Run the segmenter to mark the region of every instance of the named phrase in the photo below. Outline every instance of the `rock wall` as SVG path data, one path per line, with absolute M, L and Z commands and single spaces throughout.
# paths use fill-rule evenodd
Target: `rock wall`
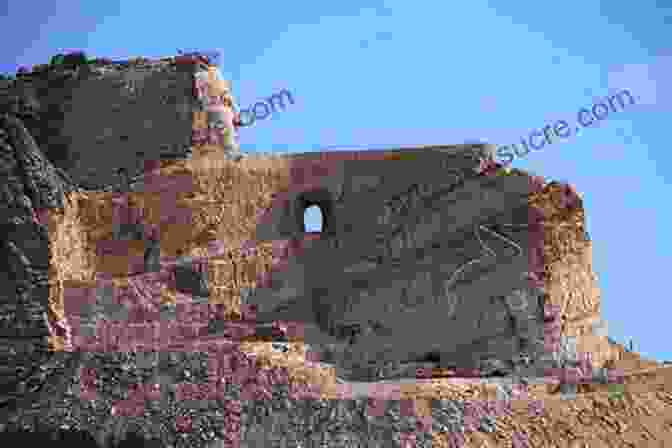
M 529 351 L 538 353 L 543 347 L 543 292 L 528 281 L 543 270 L 535 253 L 543 244 L 543 236 L 538 236 L 529 249 L 529 178 L 525 176 L 492 177 L 476 172 L 481 163 L 472 148 L 460 146 L 415 151 L 415 163 L 427 163 L 408 172 L 425 172 L 424 183 L 398 182 L 400 164 L 412 162 L 406 153 L 404 162 L 391 159 L 409 151 L 368 152 L 369 161 L 342 160 L 357 157 L 340 153 L 341 162 L 303 154 L 280 162 L 257 177 L 231 176 L 240 184 L 276 178 L 262 194 L 252 188 L 245 193 L 246 204 L 233 205 L 242 199 L 228 184 L 218 199 L 206 204 L 200 199 L 200 178 L 186 173 L 170 177 L 165 171 L 156 185 L 145 180 L 144 191 L 127 195 L 126 204 L 133 204 L 147 226 L 160 227 L 162 252 L 166 263 L 181 250 L 194 255 L 208 243 L 202 234 L 212 231 L 209 243 L 222 242 L 223 250 L 200 251 L 208 271 L 208 283 L 215 288 L 213 301 L 231 304 L 240 298 L 242 288 L 252 292 L 248 301 L 259 306 L 259 320 L 291 320 L 317 324 L 324 333 L 341 340 L 352 339 L 366 340 L 369 345 L 353 346 L 363 356 L 410 360 L 430 355 L 444 357 L 446 365 L 474 365 L 483 359 L 460 359 L 458 347 L 471 354 L 477 352 L 467 344 L 481 344 L 483 357 L 499 349 L 510 352 L 505 358 Z M 82 197 L 81 231 L 89 242 L 81 254 L 94 253 L 92 273 L 116 276 L 141 272 L 143 244 L 141 240 L 118 241 L 114 237 L 114 198 L 103 192 Z M 396 355 L 385 350 L 391 340 L 372 344 L 382 347 L 378 353 L 370 348 L 374 335 L 390 334 L 390 326 L 438 319 L 434 326 L 443 326 L 433 307 L 447 306 L 448 319 L 458 304 L 470 319 L 457 319 L 479 323 L 474 330 L 477 342 L 455 336 L 452 348 L 439 348 L 431 331 L 418 341 L 395 341 Z M 457 285 L 468 292 L 460 275 L 476 263 L 492 269 L 502 251 L 508 252 L 502 265 L 512 271 L 492 280 L 496 289 L 509 282 L 485 307 L 496 311 L 491 316 L 449 289 Z M 459 249 L 460 258 L 454 261 L 441 250 L 443 223 L 452 216 L 441 209 L 441 203 L 455 204 L 456 198 L 480 195 L 503 209 L 484 219 L 484 224 L 456 223 L 456 235 L 446 238 L 451 249 Z M 323 236 L 302 234 L 302 209 L 314 202 L 325 208 L 326 226 Z M 272 265 L 255 263 L 255 255 L 242 256 L 242 243 L 251 241 L 260 248 L 274 246 Z M 221 203 L 239 211 L 217 227 L 208 229 L 206 216 L 221 213 Z M 330 297 L 340 283 L 352 285 L 341 303 Z M 185 206 L 181 215 L 165 208 L 171 197 L 173 205 Z M 386 317 L 376 308 L 368 308 L 380 296 Z M 321 281 L 325 259 L 332 283 Z M 90 275 L 88 289 L 96 289 L 96 275 Z M 152 294 L 157 302 L 163 299 L 158 286 Z M 229 174 L 246 170 L 232 163 Z M 383 203 L 380 209 L 362 206 L 369 203 Z M 470 212 L 480 218 L 482 204 Z M 487 338 L 503 342 L 489 348 Z M 510 259 L 518 256 L 519 264 L 511 268 Z M 458 335 L 466 334 L 465 328 L 454 327 Z M 356 247 L 355 255 L 349 255 L 346 247 Z M 260 209 L 267 209 L 266 215 L 258 220 Z M 332 274 L 338 269 L 343 270 L 343 278 Z M 375 175 L 360 171 L 367 165 Z M 490 187 L 479 194 L 482 182 Z M 376 193 L 375 184 L 387 185 Z M 269 202 L 268 192 L 278 192 Z M 69 282 L 71 288 L 87 287 Z M 275 315 L 277 305 L 285 310 Z M 448 167 L 463 164 L 462 170 Z M 326 252 L 340 255 L 325 257 Z M 406 216 L 413 209 L 416 215 Z
M 0 207 L 1 249 L 0 290 L 0 409 L 4 415 L 14 409 L 35 405 L 58 390 L 58 385 L 72 377 L 80 353 L 73 345 L 72 325 L 68 322 L 64 297 L 71 282 L 85 282 L 96 278 L 94 253 L 88 250 L 91 236 L 82 231 L 82 208 L 86 206 L 83 186 L 102 187 L 115 183 L 116 169 L 125 168 L 130 175 L 149 170 L 160 160 L 186 156 L 193 147 L 210 147 L 228 154 L 237 150 L 230 142 L 218 140 L 216 131 L 207 134 L 216 138 L 203 141 L 202 126 L 219 129 L 223 107 L 207 104 L 203 90 L 230 99 L 230 86 L 221 80 L 217 69 L 192 57 L 178 57 L 155 61 L 140 60 L 117 63 L 102 60 L 89 64 L 68 64 L 56 67 L 40 66 L 30 73 L 21 73 L 14 79 L 0 79 Z M 156 119 L 153 123 L 136 124 L 141 117 Z M 166 136 L 165 128 L 175 133 Z
M 596 277 L 592 267 L 592 245 L 585 230 L 585 212 L 578 194 L 571 186 L 552 182 L 530 196 L 530 204 L 542 218 L 544 244 L 543 253 L 545 266 L 543 277 L 548 305 L 557 311 L 559 332 L 562 337 L 564 357 L 580 359 L 590 358 L 595 366 L 603 366 L 607 361 L 620 359 L 620 353 L 608 340 L 607 335 L 608 331 L 607 324 L 601 317 L 601 296 Z
M 296 248 L 283 267 L 272 273 L 268 288 L 258 289 L 249 301 L 256 306 L 258 320 L 298 320 L 317 324 L 324 334 L 349 342 L 348 361 L 358 364 L 420 360 L 431 354 L 439 357 L 444 366 L 476 367 L 493 359 L 509 361 L 523 351 L 535 358 L 543 354 L 543 292 L 530 282 L 531 273 L 542 272 L 531 255 L 543 241 L 530 239 L 530 179 L 526 176 L 489 176 L 481 171 L 483 146 L 455 146 L 393 152 L 367 151 L 365 155 L 333 154 L 332 160 L 305 155 L 292 161 L 290 188 L 256 229 L 255 240 L 285 240 Z M 303 210 L 317 203 L 325 220 L 323 233 L 312 239 L 303 238 Z
M 57 172 L 39 149 L 20 119 L 7 115 L 0 115 L 0 206 L 2 210 L 0 221 L 2 240 L 0 247 L 0 311 L 1 320 L 0 327 L 0 399 L 2 411 L 33 403 L 65 375 L 74 368 L 73 360 L 55 359 L 49 345 L 49 334 L 67 339 L 67 329 L 51 313 L 49 305 L 50 278 L 54 273 L 51 264 L 51 247 L 48 217 L 50 210 L 64 208 L 64 196 L 73 192 L 73 186 Z
M 229 95 L 228 87 L 211 68 L 165 62 L 155 64 L 68 68 L 49 75 L 42 72 L 12 83 L 12 95 L 0 94 L 0 106 L 7 112 L 0 120 L 2 235 L 0 313 L 2 320 L 0 409 L 8 411 L 42 402 L 72 378 L 83 352 L 100 352 L 112 355 L 158 342 L 160 351 L 207 336 L 212 323 L 242 317 L 244 304 L 257 307 L 249 316 L 259 322 L 288 321 L 304 325 L 298 336 L 312 346 L 334 343 L 341 347 L 335 359 L 348 375 L 365 379 L 390 364 L 431 360 L 443 367 L 477 370 L 483 374 L 512 374 L 527 365 L 529 375 L 544 375 L 543 368 L 581 363 L 580 351 L 590 352 L 599 367 L 616 355 L 599 329 L 599 295 L 592 269 L 581 200 L 571 188 L 519 172 L 506 173 L 492 161 L 489 145 L 461 145 L 405 149 L 229 159 L 236 148 L 226 141 L 202 141 L 228 113 L 207 98 Z M 167 137 L 133 120 L 116 122 L 110 104 L 154 118 L 177 132 Z M 312 204 L 319 206 L 325 221 L 321 234 L 305 233 L 303 211 Z M 149 340 L 143 332 L 150 324 L 185 321 L 189 323 Z M 187 145 L 182 158 L 162 157 L 161 144 Z M 119 166 L 140 177 L 110 189 Z M 44 122 L 66 98 L 71 102 L 49 130 Z M 47 76 L 46 87 L 65 77 L 71 81 L 51 93 L 39 84 Z M 145 170 L 137 168 L 138 149 L 144 150 Z M 182 99 L 175 103 L 161 103 L 164 93 Z M 116 82 L 136 80 L 131 93 Z M 93 141 L 111 125 L 97 150 Z M 85 116 L 95 117 L 88 126 L 76 126 Z M 93 102 L 99 90 L 108 100 Z M 185 109 L 192 108 L 189 129 Z M 190 312 L 178 305 L 193 304 Z
M 119 62 L 94 62 L 73 66 L 57 66 L 22 74 L 13 80 L 0 80 L 0 110 L 21 117 L 30 133 L 48 158 L 58 167 L 64 169 L 76 183 L 88 189 L 98 189 L 119 183 L 118 170 L 123 168 L 130 177 L 139 175 L 147 163 L 162 159 L 187 157 L 192 147 L 207 143 L 210 132 L 203 129 L 222 127 L 218 122 L 225 121 L 232 107 L 230 85 L 221 76 L 217 67 L 196 60 L 177 57 L 151 61 L 142 59 Z M 234 130 L 229 122 L 230 137 L 225 146 L 235 151 Z

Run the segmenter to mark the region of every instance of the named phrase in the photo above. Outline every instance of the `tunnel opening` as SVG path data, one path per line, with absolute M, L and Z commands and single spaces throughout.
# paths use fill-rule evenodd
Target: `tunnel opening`
M 322 233 L 324 225 L 324 215 L 320 206 L 315 204 L 309 206 L 304 209 L 303 233 Z
M 310 233 L 314 234 L 323 235 L 332 234 L 335 229 L 335 225 L 333 213 L 332 197 L 329 191 L 325 189 L 320 189 L 303 192 L 297 199 L 295 205 L 296 227 L 298 232 L 302 234 Z

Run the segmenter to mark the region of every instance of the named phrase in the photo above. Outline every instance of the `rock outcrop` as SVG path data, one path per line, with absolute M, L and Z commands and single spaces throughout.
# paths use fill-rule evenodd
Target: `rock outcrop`
M 499 399 L 508 393 L 502 381 L 518 382 L 531 393 L 576 395 L 600 390 L 614 373 L 601 368 L 627 363 L 635 376 L 651 366 L 610 344 L 600 314 L 600 296 L 593 271 L 582 203 L 574 189 L 518 171 L 505 172 L 491 160 L 488 145 L 461 145 L 323 154 L 232 158 L 229 144 L 201 140 L 221 111 L 209 108 L 208 96 L 228 94 L 230 89 L 207 64 L 182 66 L 168 59 L 121 64 L 76 62 L 23 77 L 12 84 L 10 95 L 0 90 L 0 228 L 0 337 L 0 429 L 42 428 L 46 432 L 60 426 L 85 431 L 105 446 L 110 437 L 151 428 L 165 445 L 188 439 L 201 445 L 230 437 L 239 423 L 229 407 L 238 388 L 266 401 L 270 383 L 278 390 L 318 382 L 323 394 L 342 396 L 338 384 L 373 393 L 368 384 L 383 377 L 405 379 L 412 400 L 420 401 L 421 377 L 436 376 L 431 397 L 484 394 L 495 384 Z M 193 391 L 204 383 L 217 395 L 213 409 L 192 411 L 177 384 Z M 111 118 L 119 112 L 136 111 L 145 121 L 153 118 L 176 133 L 162 136 L 141 120 L 117 123 Z M 305 232 L 304 210 L 317 204 L 325 221 L 321 233 Z M 114 152 L 113 163 L 103 162 L 99 150 L 83 150 L 98 145 Z M 96 117 L 86 133 L 78 123 L 86 114 Z M 172 430 L 147 418 L 149 414 L 171 420 Z M 162 153 L 161 144 L 174 144 L 179 155 Z M 200 418 L 198 431 L 189 429 L 187 416 Z M 459 381 L 482 381 L 484 386 L 466 386 Z M 224 367 L 216 365 L 220 354 L 228 353 Z M 585 375 L 578 385 L 569 373 Z
M 480 172 L 482 147 L 460 146 L 403 152 L 406 162 L 385 160 L 389 154 L 368 151 L 369 161 L 319 162 L 319 154 L 312 161 L 307 156 L 290 167 L 296 171 L 325 170 L 323 175 L 302 174 L 310 179 L 291 184 L 285 203 L 272 210 L 272 218 L 257 227 L 256 239 L 298 239 L 301 249 L 288 259 L 284 271 L 273 272 L 270 288 L 260 290 L 249 303 L 257 305 L 257 319 L 302 320 L 343 341 L 350 340 L 344 358 L 359 366 L 422 360 L 431 354 L 439 358 L 442 367 L 476 368 L 494 363 L 507 364 L 523 352 L 534 360 L 544 354 L 543 292 L 530 281 L 531 275 L 543 272 L 531 255 L 544 241 L 532 237 L 529 203 L 530 181 L 526 176 L 493 177 Z M 305 241 L 300 226 L 303 210 L 314 203 L 321 208 L 325 222 L 323 234 L 314 240 Z
M 101 189 L 118 183 L 117 170 L 123 168 L 132 179 L 141 174 L 146 165 L 161 159 L 186 159 L 193 147 L 208 143 L 218 144 L 233 155 L 238 153 L 234 127 L 226 128 L 221 122 L 229 109 L 221 103 L 230 97 L 231 87 L 221 77 L 218 68 L 197 58 L 177 57 L 154 60 L 140 59 L 116 62 L 100 59 L 89 62 L 78 61 L 45 66 L 31 72 L 20 74 L 14 79 L 0 81 L 0 111 L 20 117 L 40 148 L 55 166 L 67 172 L 75 183 L 87 189 Z M 218 140 L 223 129 L 228 129 L 226 142 Z
M 59 336 L 68 342 L 69 327 L 52 314 L 49 305 L 50 277 L 54 274 L 51 263 L 48 214 L 50 209 L 63 208 L 66 195 L 76 189 L 47 160 L 19 118 L 6 114 L 0 116 L 0 228 L 0 261 L 3 265 L 0 271 L 0 350 L 1 382 L 0 399 L 4 404 L 4 410 L 16 407 L 21 401 L 25 405 L 51 392 L 49 381 L 53 381 L 63 374 L 67 376 L 66 365 L 73 369 L 74 361 L 70 355 L 55 360 L 49 342 L 50 335 Z

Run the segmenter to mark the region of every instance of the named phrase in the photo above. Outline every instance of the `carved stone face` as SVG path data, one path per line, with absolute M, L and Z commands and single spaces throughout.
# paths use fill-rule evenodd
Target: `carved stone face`
M 448 152 L 445 164 L 437 159 L 423 167 L 418 161 L 421 157 L 408 160 L 365 161 L 360 164 L 345 165 L 342 190 L 349 192 L 336 208 L 333 199 L 338 183 L 326 184 L 331 176 L 317 177 L 314 182 L 296 183 L 297 193 L 288 198 L 289 215 L 271 214 L 276 226 L 301 236 L 303 207 L 315 201 L 327 201 L 325 227 L 320 237 L 289 257 L 287 270 L 273 275 L 278 280 L 282 278 L 285 292 L 297 284 L 297 296 L 281 296 L 281 291 L 264 290 L 254 298 L 265 308 L 282 309 L 284 317 L 302 314 L 301 302 L 309 303 L 314 313 L 312 318 L 322 332 L 348 344 L 351 365 L 418 359 L 432 351 L 437 352 L 442 363 L 472 368 L 481 360 L 506 363 L 520 351 L 519 336 L 530 342 L 538 332 L 537 321 L 544 318 L 529 305 L 532 294 L 525 290 L 529 283 L 522 274 L 530 269 L 525 226 L 509 226 L 516 216 L 523 216 L 527 225 L 527 213 L 510 213 L 527 205 L 528 179 L 513 177 L 500 178 L 497 185 L 473 174 L 480 161 L 478 157 Z M 348 232 L 343 231 L 342 222 L 348 222 Z M 413 164 L 413 169 L 404 169 L 404 164 Z

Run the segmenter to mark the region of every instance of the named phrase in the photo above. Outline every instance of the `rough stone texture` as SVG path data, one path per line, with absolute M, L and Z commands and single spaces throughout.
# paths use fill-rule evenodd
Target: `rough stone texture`
M 63 207 L 63 195 L 73 191 L 73 186 L 65 181 L 51 165 L 40 150 L 20 119 L 3 113 L 0 117 L 0 206 L 2 210 L 0 217 L 0 262 L 3 266 L 0 270 L 0 349 L 0 401 L 5 402 L 4 410 L 14 408 L 21 403 L 29 403 L 49 389 L 58 375 L 47 367 L 53 355 L 48 346 L 48 337 L 50 333 L 48 317 L 50 250 L 48 227 L 45 212 L 49 209 Z M 66 355 L 61 361 L 55 360 L 61 369 L 72 368 L 72 358 Z M 63 336 L 67 336 L 67 328 L 58 328 L 54 321 L 52 331 Z M 61 374 L 67 374 L 67 370 L 61 370 Z
M 606 324 L 601 317 L 601 299 L 596 277 L 592 265 L 592 246 L 585 231 L 585 217 L 581 199 L 571 186 L 551 182 L 542 189 L 538 189 L 531 197 L 530 203 L 541 217 L 543 232 L 544 273 L 542 277 L 546 294 L 546 305 L 557 312 L 557 338 L 561 334 L 576 341 L 576 351 L 579 359 L 588 359 L 594 366 L 603 367 L 607 361 L 621 359 L 620 353 L 608 341 L 605 332 Z
M 287 319 L 317 323 L 324 332 L 341 339 L 350 338 L 348 360 L 354 365 L 417 360 L 432 352 L 438 354 L 442 366 L 475 367 L 490 358 L 507 362 L 524 350 L 536 358 L 543 352 L 543 293 L 531 285 L 527 273 L 531 271 L 528 236 L 530 180 L 523 176 L 493 178 L 476 172 L 481 164 L 476 148 L 454 147 L 440 151 L 428 149 L 401 163 L 387 160 L 324 163 L 324 175 L 310 176 L 310 183 L 298 180 L 296 190 L 288 194 L 286 206 L 273 211 L 269 220 L 257 227 L 256 240 L 298 238 L 304 208 L 314 203 L 320 205 L 325 221 L 322 237 L 306 241 L 281 270 L 273 273 L 269 288 L 260 291 L 247 301 L 257 306 L 257 318 L 261 320 Z M 307 159 L 295 164 L 296 178 L 313 168 Z
M 296 154 L 267 169 L 247 168 L 245 160 L 226 166 L 208 188 L 196 184 L 186 162 L 166 175 L 160 147 L 164 140 L 149 127 L 112 120 L 108 105 L 123 104 L 122 109 L 153 117 L 162 78 L 172 83 L 167 92 L 184 95 L 189 77 L 202 79 L 219 94 L 227 90 L 207 67 L 183 72 L 170 61 L 156 64 L 72 68 L 22 78 L 0 94 L 0 109 L 16 115 L 2 117 L 2 246 L 5 277 L 0 279 L 1 353 L 0 426 L 10 414 L 15 428 L 43 418 L 37 410 L 50 410 L 50 421 L 104 436 L 96 427 L 122 434 L 148 422 L 110 415 L 113 399 L 127 398 L 127 385 L 156 376 L 164 384 L 207 378 L 195 354 L 156 371 L 152 354 L 125 358 L 125 351 L 148 345 L 142 331 L 157 322 L 196 323 L 160 337 L 174 346 L 191 341 L 216 340 L 232 328 L 222 319 L 223 293 L 257 307 L 256 320 L 305 322 L 303 341 L 330 355 L 341 377 L 368 381 L 388 377 L 413 377 L 414 367 L 429 365 L 482 376 L 534 377 L 550 366 L 585 370 L 584 350 L 604 360 L 614 356 L 599 317 L 599 297 L 590 265 L 590 245 L 583 230 L 583 209 L 575 194 L 563 185 L 541 185 L 528 175 L 499 176 L 480 144 L 349 154 Z M 102 357 L 83 362 L 79 353 L 46 354 L 48 333 L 61 339 L 60 351 L 74 346 L 86 352 L 86 342 L 108 336 Z M 202 425 L 188 437 L 198 447 L 226 436 L 211 432 L 218 413 L 199 410 Z M 302 224 L 303 210 L 313 203 L 321 207 L 326 220 L 322 235 L 305 235 Z M 112 165 L 95 151 L 83 151 L 107 125 L 114 127 L 101 144 L 125 156 Z M 85 365 L 98 372 L 101 402 L 94 405 L 81 393 L 92 381 L 74 372 Z M 80 265 L 101 242 L 113 242 L 123 268 L 113 274 L 104 261 L 114 255 L 103 253 Z M 198 92 L 191 128 L 209 129 L 211 112 Z M 46 228 L 42 210 L 60 208 L 72 222 Z M 256 338 L 277 340 L 287 339 L 275 326 L 256 326 Z M 432 423 L 438 434 L 459 423 L 438 411 Z M 71 253 L 60 253 L 61 264 L 55 263 L 48 236 L 64 247 L 78 242 Z M 178 422 L 187 412 L 176 399 L 165 408 L 168 418 Z M 75 182 L 92 186 L 91 172 L 99 180 L 96 191 L 79 191 L 64 201 Z M 165 105 L 156 118 L 167 124 L 183 106 Z M 559 392 L 574 397 L 582 385 L 563 377 Z M 88 88 L 110 95 L 117 102 L 89 103 Z M 181 123 L 169 143 L 182 144 L 192 131 Z M 54 296 L 64 310 L 47 307 L 52 280 L 57 279 Z M 492 417 L 478 421 L 482 432 L 496 432 Z M 604 383 L 609 373 L 596 367 L 592 372 L 595 383 Z M 199 256 L 170 259 L 177 247 Z M 128 261 L 131 246 L 139 247 L 138 266 Z M 143 177 L 137 177 L 138 158 L 148 159 Z M 174 291 L 175 303 L 164 303 L 164 288 Z M 115 170 L 122 165 L 131 178 L 119 179 Z M 189 213 L 180 214 L 169 207 L 187 204 Z M 84 116 L 95 117 L 78 137 Z M 269 410 L 247 409 L 248 418 Z M 128 152 L 140 143 L 145 153 Z M 157 192 L 164 196 L 153 204 L 150 199 Z M 113 83 L 132 80 L 131 88 Z M 386 442 L 379 436 L 373 447 Z M 15 423 L 18 409 L 23 423 Z M 290 178 L 284 185 L 275 178 Z M 497 393 L 509 394 L 503 385 Z
M 22 118 L 30 133 L 49 160 L 67 173 L 78 184 L 88 189 L 100 189 L 117 183 L 115 170 L 124 167 L 132 178 L 142 172 L 145 163 L 158 159 L 184 158 L 190 153 L 193 137 L 208 139 L 208 132 L 194 134 L 192 130 L 218 126 L 215 122 L 227 108 L 210 105 L 204 98 L 205 94 L 219 97 L 230 95 L 230 88 L 223 81 L 216 67 L 177 63 L 172 57 L 160 60 L 135 63 L 97 64 L 57 67 L 20 76 L 11 81 L 0 81 L 0 112 L 12 113 Z M 229 142 L 226 151 L 237 152 L 234 142 Z M 219 110 L 218 114 L 207 113 L 213 109 Z M 203 80 L 204 88 L 197 84 L 199 79 Z
M 195 263 L 190 260 L 186 260 L 181 262 L 174 267 L 173 272 L 176 289 L 180 292 L 191 295 L 195 297 L 207 297 L 210 295 L 208 285 L 207 272 L 202 263 Z

